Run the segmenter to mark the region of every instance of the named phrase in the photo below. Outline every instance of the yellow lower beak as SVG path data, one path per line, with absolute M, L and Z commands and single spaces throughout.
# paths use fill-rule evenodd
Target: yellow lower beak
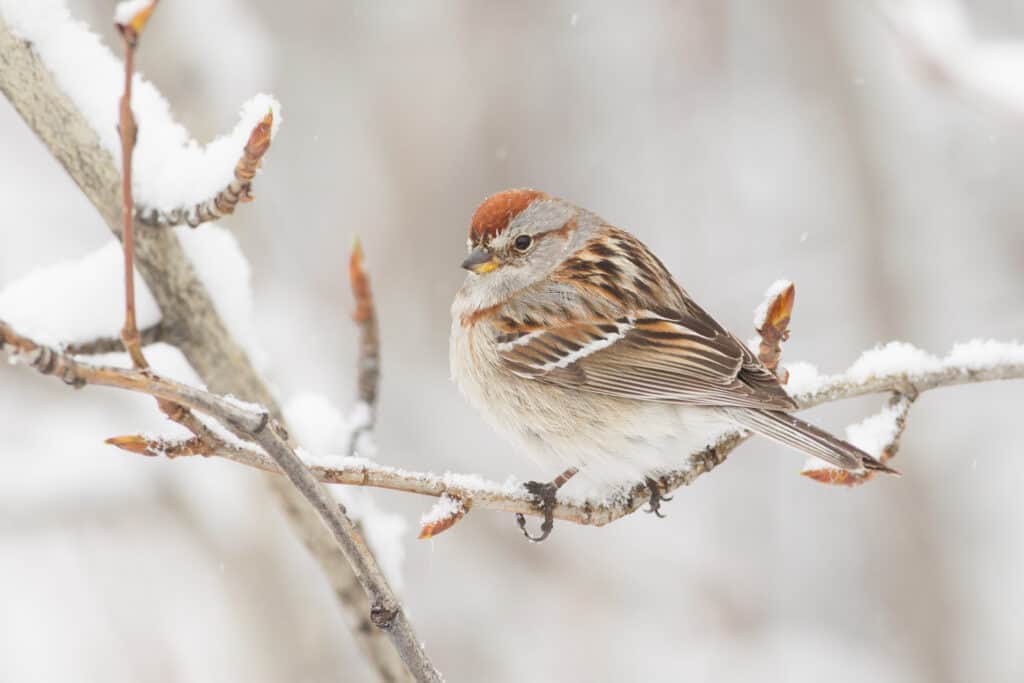
M 460 266 L 477 274 L 484 274 L 495 270 L 498 266 L 498 261 L 491 252 L 481 247 L 476 247 Z
M 470 268 L 475 274 L 483 274 L 488 273 L 494 270 L 498 267 L 497 261 L 493 259 L 476 265 Z

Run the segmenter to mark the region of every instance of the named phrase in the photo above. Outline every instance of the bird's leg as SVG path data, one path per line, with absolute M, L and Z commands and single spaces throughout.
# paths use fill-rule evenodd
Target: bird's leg
M 540 528 L 540 536 L 533 536 L 527 531 L 525 516 L 520 513 L 516 514 L 517 525 L 530 542 L 541 542 L 549 536 L 553 528 L 554 519 L 553 515 L 556 502 L 556 493 L 564 485 L 578 472 L 578 468 L 569 468 L 549 482 L 541 482 L 533 481 L 525 482 L 523 486 L 529 493 L 537 499 L 536 505 L 543 512 L 544 518 Z
M 660 518 L 664 518 L 667 516 L 660 512 L 661 503 L 671 501 L 672 497 L 663 495 L 661 488 L 661 483 L 647 476 L 645 483 L 650 493 L 649 506 L 644 512 L 653 513 Z

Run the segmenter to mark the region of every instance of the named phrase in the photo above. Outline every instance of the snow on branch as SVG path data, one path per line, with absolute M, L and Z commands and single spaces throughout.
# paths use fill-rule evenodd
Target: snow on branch
M 890 357 L 902 355 L 909 345 L 895 344 L 866 354 L 845 373 L 829 376 L 818 376 L 814 389 L 803 389 L 793 396 L 801 408 L 869 394 L 897 392 L 906 396 L 938 388 L 962 384 L 1024 378 L 1024 345 L 989 341 L 976 341 L 956 346 L 947 357 L 925 367 L 898 368 L 889 363 Z M 472 503 L 473 509 L 489 509 L 541 516 L 531 496 L 515 480 L 504 483 L 489 482 L 472 475 L 414 472 L 383 466 L 361 458 L 330 458 L 313 461 L 313 470 L 323 482 L 377 487 L 433 496 L 445 496 Z M 636 511 L 650 499 L 650 489 L 642 483 L 607 501 L 573 500 L 560 493 L 553 517 L 566 521 L 601 526 Z M 684 466 L 665 476 L 666 492 L 691 483 L 723 462 L 728 454 L 748 437 L 737 432 L 726 436 L 717 444 L 688 457 Z
M 781 344 L 789 338 L 789 324 L 795 299 L 795 285 L 788 280 L 778 280 L 769 287 L 761 304 L 755 309 L 754 320 L 754 327 L 759 336 L 758 342 L 749 344 L 757 352 L 759 360 L 769 369 L 776 373 L 783 385 L 788 381 L 788 373 L 779 364 L 781 353 Z
M 251 138 L 262 137 L 269 146 L 281 124 L 280 105 L 271 95 L 257 94 L 242 106 L 240 119 L 231 132 L 203 146 L 196 142 L 185 128 L 174 119 L 169 104 L 153 84 L 136 74 L 133 79 L 132 105 L 138 124 L 138 141 L 134 156 L 133 188 L 141 217 L 154 224 L 196 223 L 231 212 L 235 204 L 248 198 L 252 177 L 239 178 L 238 170 L 249 155 Z M 61 90 L 66 93 L 98 135 L 102 146 L 116 159 L 120 158 L 117 108 L 111 105 L 121 96 L 123 64 L 86 25 L 72 18 L 62 0 L 0 0 L 0 17 L 17 37 L 29 42 L 51 72 Z M 117 10 L 128 15 L 156 3 L 122 3 Z M 249 169 L 254 173 L 265 146 Z
M 917 395 L 902 393 L 896 391 L 879 413 L 870 416 L 861 422 L 847 427 L 846 432 L 846 440 L 860 448 L 884 464 L 894 457 L 899 445 L 899 440 L 905 428 L 908 413 Z M 873 478 L 877 471 L 871 470 L 851 471 L 842 469 L 816 458 L 807 458 L 801 474 L 821 483 L 836 485 L 853 486 L 861 484 Z
M 896 343 L 866 353 L 846 372 L 830 376 L 814 375 L 814 387 L 808 388 L 806 384 L 793 394 L 801 408 L 869 394 L 896 392 L 908 396 L 942 387 L 999 380 L 1024 379 L 1024 344 L 990 341 L 976 341 L 957 345 L 943 360 L 904 344 Z M 441 475 L 383 466 L 363 458 L 336 456 L 306 459 L 312 473 L 320 482 L 373 487 L 462 501 L 460 519 L 470 507 L 541 516 L 533 497 L 517 482 L 493 483 L 475 475 L 449 473 Z M 216 416 L 226 399 L 195 388 L 180 385 L 132 370 L 92 366 L 26 339 L 0 320 L 0 345 L 16 359 L 24 361 L 46 374 L 56 374 L 69 384 L 99 383 L 155 395 Z M 651 493 L 645 482 L 604 501 L 578 500 L 561 494 L 553 510 L 554 519 L 589 525 L 603 526 L 635 511 L 648 501 Z M 681 468 L 665 475 L 660 482 L 667 492 L 689 484 L 721 464 L 732 450 L 749 437 L 736 431 L 723 437 L 718 443 L 688 457 Z M 271 454 L 263 451 L 261 442 L 214 451 L 214 455 L 268 471 L 281 471 Z M 231 424 L 237 428 L 253 427 L 261 418 L 257 411 L 248 411 L 244 421 Z M 455 508 L 449 503 L 427 519 L 432 525 Z M 895 361 L 910 357 L 924 361 L 901 368 Z M 803 365 L 802 375 L 810 375 L 809 366 Z M 433 528 L 428 535 L 434 535 L 441 530 Z M 236 413 L 228 412 L 232 419 L 239 419 Z
M 234 170 L 234 179 L 214 196 L 190 207 L 176 208 L 166 212 L 155 208 L 140 208 L 137 213 L 138 219 L 145 224 L 162 227 L 175 226 L 185 223 L 194 228 L 202 223 L 212 221 L 233 213 L 238 204 L 252 201 L 254 197 L 251 192 L 252 182 L 261 164 L 262 158 L 270 146 L 274 120 L 274 111 L 272 107 L 252 130 Z
M 122 214 L 118 182 L 116 114 L 121 64 L 84 25 L 73 20 L 61 0 L 0 0 L 0 90 L 76 183 L 115 235 L 120 235 Z M 215 390 L 253 398 L 275 415 L 281 414 L 271 393 L 231 331 L 248 332 L 238 303 L 250 303 L 243 279 L 234 277 L 248 268 L 235 243 L 223 230 L 182 235 L 172 230 L 144 230 L 137 235 L 137 269 L 152 296 L 153 323 L 159 320 L 166 340 L 178 346 L 202 381 Z M 141 126 L 133 187 L 142 203 L 173 208 L 210 196 L 230 180 L 231 164 L 218 173 L 211 162 L 215 156 L 233 160 L 255 124 L 270 108 L 270 98 L 260 97 L 245 108 L 250 112 L 229 139 L 220 139 L 202 151 L 170 117 L 166 104 L 152 85 L 135 76 L 132 101 Z M 343 558 L 324 523 L 298 490 L 277 477 L 269 482 L 283 516 L 320 566 L 361 650 L 382 679 L 405 681 L 410 672 L 420 681 L 439 678 L 429 661 L 403 659 L 402 654 L 421 648 L 409 629 L 375 629 L 383 614 L 360 587 L 362 576 Z M 4 318 L 15 309 L 19 320 L 30 318 L 60 341 L 93 339 L 116 328 L 116 324 L 101 324 L 90 314 L 103 307 L 103 320 L 116 319 L 114 296 L 98 301 L 95 286 L 70 291 L 45 281 L 37 271 L 0 293 Z M 53 315 L 77 291 L 93 296 L 88 304 L 65 315 Z M 86 260 L 114 263 L 115 250 L 104 248 Z M 191 177 L 191 183 L 165 182 L 153 168 L 170 169 L 170 178 Z M 72 264 L 57 268 L 64 274 L 93 270 Z M 213 296 L 231 299 L 231 306 L 214 306 Z M 106 282 L 113 268 L 100 268 L 96 273 Z M 234 259 L 238 268 L 225 269 L 224 256 Z M 202 188 L 203 172 L 209 172 L 208 191 Z M 15 302 L 15 289 L 31 295 Z M 280 121 L 275 105 L 273 134 Z M 203 435 L 197 412 L 195 432 Z M 40 302 L 40 292 L 54 301 Z
M 266 409 L 233 398 L 221 396 L 155 375 L 152 371 L 134 367 L 130 369 L 99 366 L 80 362 L 69 355 L 39 344 L 19 334 L 0 320 L 0 348 L 8 354 L 12 362 L 26 364 L 43 374 L 53 375 L 75 388 L 92 385 L 113 387 L 149 395 L 163 402 L 206 414 L 219 422 L 222 428 L 261 449 L 314 507 L 338 544 L 370 600 L 372 623 L 388 634 L 411 672 L 416 672 L 420 680 L 441 681 L 440 675 L 430 662 L 401 605 L 355 526 L 292 448 L 285 431 Z M 144 449 L 145 445 L 131 437 L 116 437 L 113 442 L 129 450 Z M 190 444 L 178 444 L 174 454 L 181 455 L 204 451 L 191 448 Z M 220 446 L 237 452 L 244 452 L 244 448 L 222 439 Z M 205 430 L 195 427 L 196 439 L 202 439 Z

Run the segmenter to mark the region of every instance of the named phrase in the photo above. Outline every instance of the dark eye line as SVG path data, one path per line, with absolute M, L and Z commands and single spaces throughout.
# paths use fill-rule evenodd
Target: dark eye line
M 572 218 L 559 228 L 553 229 L 534 234 L 534 241 L 537 241 L 553 235 L 557 235 L 565 239 L 569 238 L 569 233 L 576 228 L 576 218 Z

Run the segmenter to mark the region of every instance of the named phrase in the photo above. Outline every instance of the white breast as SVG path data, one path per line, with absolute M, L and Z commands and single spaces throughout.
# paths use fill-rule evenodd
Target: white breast
M 488 335 L 484 325 L 462 326 L 457 317 L 453 322 L 450 344 L 450 364 L 452 377 L 462 392 L 495 430 L 506 437 L 545 469 L 520 477 L 550 480 L 570 466 L 580 468 L 580 473 L 569 485 L 581 493 L 605 496 L 641 481 L 648 476 L 656 476 L 681 466 L 687 456 L 714 442 L 731 424 L 713 411 L 697 407 L 617 399 L 586 392 L 565 390 L 534 379 L 520 378 L 500 368 L 497 345 Z

